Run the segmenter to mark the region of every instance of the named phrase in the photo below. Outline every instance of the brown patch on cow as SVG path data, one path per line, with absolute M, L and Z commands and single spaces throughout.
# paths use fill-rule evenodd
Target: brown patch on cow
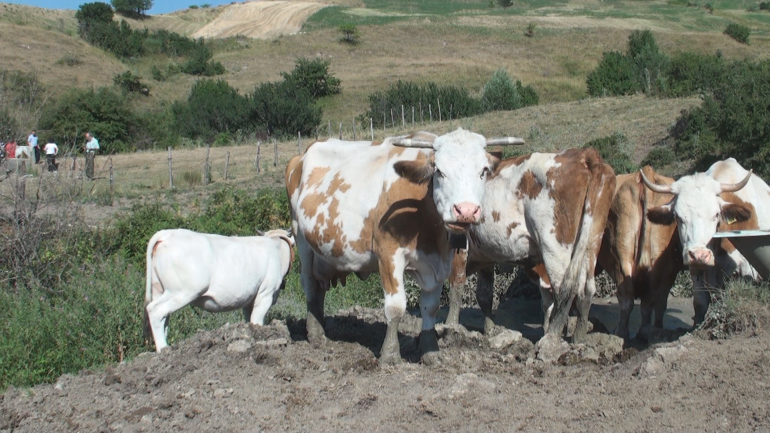
M 158 240 L 153 247 L 151 253 L 151 257 L 154 257 L 156 253 L 156 251 L 159 245 L 163 242 L 162 240 Z
M 510 237 L 515 229 L 519 226 L 519 223 L 517 222 L 513 222 L 507 226 L 507 236 Z
M 452 271 L 449 278 L 450 282 L 450 287 L 458 286 L 466 283 L 467 279 L 466 274 L 466 270 L 468 255 L 467 250 L 459 250 L 455 252 L 452 263 Z
M 313 187 L 317 186 L 321 184 L 325 176 L 331 171 L 331 167 L 317 167 L 313 169 L 308 177 L 307 183 L 308 187 Z
M 528 277 L 540 287 L 551 287 L 551 283 L 545 267 L 544 263 L 540 263 L 530 268 L 525 268 Z
M 593 165 L 602 163 L 596 152 L 591 149 L 569 149 L 553 157 L 558 166 L 550 168 L 546 174 L 546 184 L 549 189 L 549 195 L 557 204 L 554 208 L 554 233 L 558 242 L 564 245 L 573 243 L 575 240 L 586 200 L 587 189 L 592 176 L 588 166 L 590 158 Z M 592 209 L 586 213 L 593 214 Z
M 431 179 L 434 172 L 435 172 L 434 159 L 434 153 L 427 157 L 421 153 L 419 157 L 415 160 L 405 160 L 399 161 L 394 164 L 394 169 L 397 174 L 403 178 L 407 179 L 411 182 L 420 185 L 425 184 Z M 403 151 L 403 148 L 398 148 L 402 151 Z
M 518 187 L 517 193 L 516 193 L 519 198 L 526 196 L 532 199 L 536 198 L 542 190 L 543 186 L 539 183 L 534 174 L 531 170 L 529 170 L 523 174 Z
M 382 140 L 378 140 L 376 141 L 372 141 L 371 146 L 380 146 L 383 142 Z
M 717 231 L 750 230 L 755 230 L 759 228 L 757 215 L 754 206 L 750 203 L 744 201 L 734 193 L 722 193 L 721 198 L 730 204 L 722 207 L 722 215 Z M 729 254 L 736 250 L 733 244 L 727 239 L 723 238 L 720 243 L 721 251 L 717 251 L 716 255 Z
M 492 211 L 492 217 L 494 222 L 499 222 L 501 218 L 500 212 L 496 210 Z
M 302 170 L 302 157 L 298 156 L 294 156 L 287 165 L 285 172 L 285 183 L 287 190 L 288 197 L 291 197 L 298 188 L 301 182 Z
M 509 158 L 501 161 L 495 168 L 492 173 L 489 179 L 493 179 L 504 169 L 511 166 L 517 166 L 528 160 L 531 156 L 531 154 L 527 154 L 529 155 L 524 155 L 516 157 Z
M 663 206 L 659 206 L 652 208 L 647 211 L 647 217 L 652 223 L 660 225 L 671 225 L 675 223 L 675 216 L 673 210 L 670 206 L 667 205 Z

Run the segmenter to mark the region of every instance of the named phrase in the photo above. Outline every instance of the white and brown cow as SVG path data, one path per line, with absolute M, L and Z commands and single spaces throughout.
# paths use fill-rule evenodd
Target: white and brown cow
M 442 286 L 450 272 L 453 253 L 449 244 L 450 233 L 463 233 L 480 219 L 486 178 L 494 171 L 496 160 L 485 152 L 486 144 L 520 144 L 523 140 L 509 138 L 489 140 L 480 135 L 460 129 L 440 137 L 424 132 L 408 137 L 389 138 L 380 143 L 331 140 L 313 143 L 304 154 L 293 158 L 287 167 L 285 179 L 292 210 L 293 230 L 296 235 L 301 267 L 301 280 L 307 298 L 308 314 L 307 319 L 308 341 L 317 346 L 324 342 L 323 307 L 325 291 L 352 272 L 361 277 L 379 271 L 384 289 L 387 331 L 380 362 L 392 363 L 400 360 L 398 324 L 406 308 L 404 272 L 412 274 L 422 288 L 420 304 L 422 323 L 420 346 L 424 362 L 435 361 L 438 348 L 434 327 Z
M 145 306 L 145 337 L 151 330 L 158 353 L 167 346 L 166 338 L 168 318 L 171 313 L 191 304 L 210 312 L 219 312 L 243 309 L 245 319 L 254 324 L 262 325 L 267 311 L 276 300 L 294 258 L 294 241 L 286 230 L 271 230 L 263 236 L 239 237 L 199 233 L 182 229 L 158 231 L 149 241 L 146 256 L 147 271 Z
M 554 154 L 536 153 L 502 161 L 486 183 L 486 193 L 482 202 L 481 222 L 469 230 L 468 274 L 478 271 L 477 300 L 486 317 L 485 332 L 489 332 L 493 326 L 492 309 L 493 266 L 496 262 L 524 265 L 532 279 L 539 282 L 541 290 L 545 332 L 560 337 L 566 323 L 570 307 L 576 295 L 579 315 L 578 325 L 573 340 L 580 341 L 587 332 L 588 312 L 595 289 L 594 270 L 615 185 L 615 173 L 593 149 L 573 149 Z
M 640 173 L 617 175 L 617 184 L 598 258 L 599 263 L 617 285 L 617 295 L 620 313 L 615 335 L 629 339 L 629 319 L 636 299 L 641 299 L 641 327 L 639 333 L 643 337 L 651 331 L 653 311 L 655 315 L 654 327 L 663 328 L 663 316 L 667 307 L 668 295 L 679 271 L 684 268 L 676 223 L 665 225 L 653 224 L 645 217 L 647 210 L 668 203 L 673 198 L 672 194 L 652 191 L 644 185 Z M 640 170 L 657 185 L 672 185 L 674 179 L 657 174 L 649 165 Z
M 770 229 L 770 187 L 759 177 L 746 170 L 733 158 L 714 163 L 706 172 L 685 176 L 670 185 L 659 185 L 646 178 L 642 171 L 642 178 L 646 186 L 655 192 L 674 195 L 672 199 L 666 204 L 649 209 L 647 214 L 650 221 L 659 224 L 676 224 L 678 236 L 682 246 L 682 257 L 684 264 L 688 266 L 693 280 L 695 317 L 694 321 L 696 326 L 703 321 L 710 302 L 709 288 L 720 287 L 723 275 L 738 275 L 757 278 L 757 273 L 740 253 L 726 240 L 712 239 L 713 235 L 724 225 L 730 225 L 730 229 Z

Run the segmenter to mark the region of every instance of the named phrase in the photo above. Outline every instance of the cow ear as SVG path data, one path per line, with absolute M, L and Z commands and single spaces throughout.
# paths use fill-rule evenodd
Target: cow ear
M 502 151 L 498 152 L 489 152 L 487 155 L 488 161 L 489 163 L 489 167 L 492 173 L 495 173 L 502 158 Z
M 721 206 L 722 218 L 727 224 L 731 224 L 748 221 L 752 215 L 752 210 L 747 207 L 743 205 L 732 203 L 727 203 Z
M 417 184 L 423 184 L 428 182 L 431 178 L 435 170 L 434 164 L 432 159 L 419 159 L 421 160 L 407 161 L 399 161 L 394 164 L 394 169 L 398 175 L 405 178 L 411 182 Z
M 674 221 L 674 214 L 671 204 L 666 204 L 652 208 L 647 211 L 647 216 L 648 220 L 655 224 L 664 225 L 671 225 Z

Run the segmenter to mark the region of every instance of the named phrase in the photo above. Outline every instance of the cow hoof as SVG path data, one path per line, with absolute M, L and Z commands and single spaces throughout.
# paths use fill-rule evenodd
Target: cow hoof
M 396 352 L 397 353 L 387 352 L 383 352 L 380 357 L 379 361 L 381 365 L 388 365 L 392 366 L 400 364 L 402 361 L 400 353 Z
M 327 339 L 324 333 L 310 333 L 309 331 L 308 336 L 308 341 L 312 347 L 317 348 L 318 348 L 322 346 L 326 343 Z
M 487 336 L 493 336 L 493 335 L 495 331 L 495 326 L 494 322 L 491 318 L 487 317 L 485 318 L 484 327 L 484 335 Z
M 421 357 L 421 364 L 428 366 L 438 366 L 442 364 L 442 360 L 441 353 L 436 351 L 432 351 L 434 352 L 430 352 L 424 353 Z

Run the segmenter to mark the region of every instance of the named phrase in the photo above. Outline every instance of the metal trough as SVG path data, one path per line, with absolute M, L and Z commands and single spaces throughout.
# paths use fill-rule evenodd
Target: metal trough
M 740 231 L 733 231 L 719 232 L 714 235 L 714 238 L 727 238 L 749 262 L 765 280 L 770 279 L 770 231 L 766 230 L 742 230 Z

